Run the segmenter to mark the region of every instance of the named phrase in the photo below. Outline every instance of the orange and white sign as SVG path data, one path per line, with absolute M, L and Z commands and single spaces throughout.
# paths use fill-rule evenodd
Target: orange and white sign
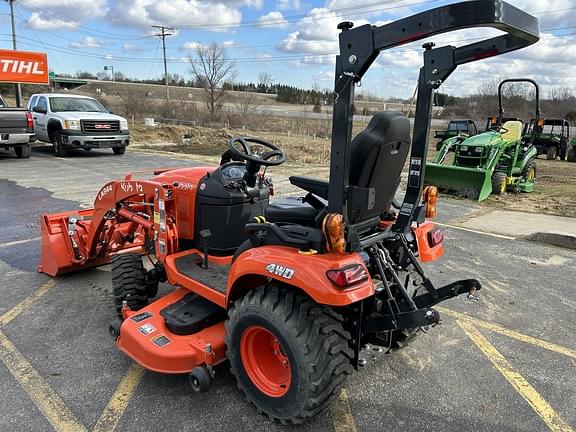
M 0 82 L 28 83 L 43 84 L 48 84 L 49 82 L 47 55 L 44 53 L 4 50 L 0 50 Z

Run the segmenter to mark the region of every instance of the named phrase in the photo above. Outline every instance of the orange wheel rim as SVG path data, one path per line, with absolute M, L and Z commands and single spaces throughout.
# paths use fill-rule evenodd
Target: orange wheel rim
M 283 396 L 288 392 L 291 382 L 291 369 L 289 360 L 278 339 L 268 330 L 260 326 L 251 326 L 246 329 L 242 335 L 240 346 L 240 353 L 243 366 L 246 373 L 254 385 L 263 393 L 271 397 L 279 397 Z

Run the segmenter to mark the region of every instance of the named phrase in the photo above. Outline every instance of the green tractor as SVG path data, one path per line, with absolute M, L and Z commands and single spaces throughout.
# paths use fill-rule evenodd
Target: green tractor
M 532 192 L 534 188 L 537 150 L 530 141 L 522 140 L 523 123 L 518 120 L 503 121 L 502 88 L 506 83 L 517 82 L 528 82 L 536 87 L 536 118 L 540 119 L 539 96 L 539 88 L 532 79 L 509 79 L 501 82 L 498 89 L 499 103 L 499 113 L 498 120 L 488 131 L 468 138 L 456 137 L 446 140 L 433 161 L 426 164 L 425 183 L 437 186 L 439 190 L 454 193 L 460 196 L 481 201 L 487 198 L 491 193 L 502 194 L 507 191 L 518 192 Z

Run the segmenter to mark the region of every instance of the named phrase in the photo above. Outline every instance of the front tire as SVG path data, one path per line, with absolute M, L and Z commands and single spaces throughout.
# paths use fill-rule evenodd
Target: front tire
M 119 155 L 123 155 L 126 151 L 126 147 L 124 146 L 120 147 L 113 147 L 112 149 L 114 153 L 114 154 Z
M 507 182 L 507 175 L 503 172 L 497 171 L 492 174 L 491 180 L 492 186 L 492 193 L 498 195 L 504 194 L 506 192 Z
M 338 394 L 351 370 L 352 351 L 348 343 L 350 336 L 342 325 L 342 317 L 331 309 L 318 304 L 291 288 L 270 284 L 250 291 L 231 308 L 226 326 L 226 342 L 232 373 L 236 378 L 238 386 L 258 411 L 283 424 L 299 424 L 325 410 Z
M 52 141 L 55 155 L 59 157 L 64 157 L 68 156 L 68 149 L 64 146 L 62 136 L 60 132 L 56 131 L 53 135 Z
M 14 147 L 15 152 L 18 158 L 30 158 L 31 154 L 31 145 L 29 144 L 25 144 L 23 145 Z
M 148 299 L 155 296 L 158 289 L 158 281 L 147 278 L 147 273 L 143 265 L 141 255 L 128 253 L 113 256 L 111 261 L 112 271 L 112 280 L 115 308 L 118 313 L 121 313 L 123 302 L 126 301 L 131 310 L 138 310 L 148 304 Z

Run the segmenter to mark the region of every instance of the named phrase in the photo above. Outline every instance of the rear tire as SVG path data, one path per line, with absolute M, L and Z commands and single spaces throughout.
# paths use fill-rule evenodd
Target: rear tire
M 525 181 L 535 181 L 537 173 L 537 166 L 536 161 L 532 158 L 526 165 L 523 171 L 522 172 L 522 176 L 524 180 Z
M 229 318 L 226 324 L 226 343 L 232 372 L 240 389 L 259 412 L 283 424 L 299 424 L 325 410 L 338 394 L 351 370 L 352 351 L 348 343 L 351 335 L 343 328 L 341 316 L 329 308 L 318 304 L 296 290 L 274 284 L 269 284 L 250 291 L 229 310 Z
M 121 254 L 113 256 L 111 261 L 112 269 L 112 280 L 115 308 L 118 313 L 121 313 L 123 302 L 126 301 L 131 310 L 138 310 L 148 304 L 148 299 L 155 296 L 158 288 L 158 280 L 149 281 L 142 262 L 142 256 L 138 254 Z
M 548 160 L 556 160 L 556 159 L 558 155 L 558 147 L 554 146 L 552 146 L 547 149 L 547 151 L 546 156 Z
M 119 155 L 123 155 L 126 151 L 126 147 L 124 146 L 120 147 L 113 147 L 112 149 L 114 153 L 114 154 Z
M 64 157 L 68 156 L 68 149 L 64 146 L 61 134 L 60 132 L 56 131 L 53 135 L 52 141 L 55 155 L 59 157 Z
M 25 144 L 23 145 L 14 147 L 15 152 L 18 158 L 30 158 L 31 152 L 31 145 L 29 144 Z
M 497 171 L 492 174 L 491 180 L 492 186 L 492 193 L 498 195 L 504 194 L 506 190 L 507 182 L 507 175 L 503 172 Z
M 572 147 L 573 148 L 568 149 L 567 154 L 567 161 L 572 162 L 576 162 L 576 148 Z

